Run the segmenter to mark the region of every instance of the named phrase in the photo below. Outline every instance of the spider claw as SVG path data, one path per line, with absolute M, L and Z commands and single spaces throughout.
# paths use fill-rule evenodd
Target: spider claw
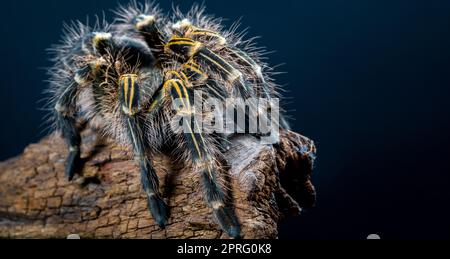
M 153 217 L 155 221 L 158 225 L 160 228 L 164 228 L 167 223 L 169 216 L 168 206 L 166 204 L 163 200 L 163 199 L 158 196 L 154 195 L 148 197 L 148 206 Z
M 66 176 L 67 176 L 69 181 L 71 181 L 73 178 L 80 164 L 80 154 L 79 149 L 74 149 L 70 151 L 66 161 L 65 172 Z

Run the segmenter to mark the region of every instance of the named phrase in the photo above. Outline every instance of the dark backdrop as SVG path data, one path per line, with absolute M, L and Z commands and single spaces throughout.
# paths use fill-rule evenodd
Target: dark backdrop
M 318 157 L 314 178 L 318 191 L 318 208 L 307 211 L 304 216 L 287 221 L 280 229 L 280 238 L 319 239 L 364 239 L 368 234 L 376 233 L 385 239 L 434 239 L 450 237 L 449 192 L 449 112 L 448 101 L 450 81 L 450 1 L 362 1 L 358 0 L 282 1 L 246 1 L 238 0 L 216 1 L 206 0 L 209 12 L 229 19 L 227 25 L 242 16 L 243 27 L 250 26 L 250 35 L 262 35 L 259 43 L 277 52 L 269 55 L 271 65 L 284 64 L 279 70 L 288 72 L 277 77 L 279 83 L 284 84 L 290 99 L 287 108 L 294 119 L 293 128 L 317 141 Z M 42 90 L 46 87 L 44 67 L 48 66 L 45 49 L 59 40 L 62 22 L 81 18 L 108 10 L 116 6 L 116 2 L 107 0 L 47 1 L 22 1 L 3 2 L 1 10 L 0 75 L 1 88 L 0 111 L 2 122 L 0 129 L 0 160 L 19 154 L 27 144 L 43 136 L 41 129 L 43 112 L 37 109 Z M 190 5 L 189 1 L 173 1 L 186 10 Z M 161 0 L 161 6 L 169 11 L 171 1 Z

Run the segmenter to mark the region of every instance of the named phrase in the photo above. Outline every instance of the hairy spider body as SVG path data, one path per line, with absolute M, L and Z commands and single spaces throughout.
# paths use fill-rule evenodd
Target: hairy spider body
M 56 128 L 61 132 L 69 147 L 69 153 L 66 164 L 66 173 L 70 181 L 80 163 L 80 135 L 77 121 L 85 120 L 102 130 L 103 134 L 133 148 L 135 158 L 140 166 L 142 187 L 147 195 L 149 208 L 157 224 L 163 227 L 169 217 L 168 209 L 159 191 L 159 182 L 152 163 L 152 155 L 168 146 L 177 147 L 171 155 L 181 157 L 201 173 L 205 200 L 211 208 L 221 228 L 232 237 L 240 237 L 240 226 L 228 196 L 223 153 L 226 134 L 212 134 L 201 132 L 199 117 L 209 116 L 208 111 L 199 112 L 195 108 L 194 97 L 199 93 L 204 97 L 214 97 L 224 101 L 229 97 L 249 98 L 254 97 L 276 98 L 275 85 L 264 70 L 269 68 L 262 63 L 249 41 L 243 41 L 242 36 L 222 29 L 218 20 L 204 15 L 202 8 L 194 7 L 186 16 L 177 11 L 172 19 L 165 18 L 157 8 L 148 3 L 141 5 L 134 2 L 117 10 L 118 19 L 112 24 L 98 24 L 93 28 L 77 23 L 67 27 L 63 43 L 54 47 L 54 66 L 49 70 L 51 86 L 50 90 Z M 186 131 L 176 132 L 170 126 L 171 118 L 181 116 L 190 115 Z M 174 111 L 173 104 L 177 100 L 182 100 Z M 246 120 L 251 116 L 264 116 L 258 113 L 247 115 Z

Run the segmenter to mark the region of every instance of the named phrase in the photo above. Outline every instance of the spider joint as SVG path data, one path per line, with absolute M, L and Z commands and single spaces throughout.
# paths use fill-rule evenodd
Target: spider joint
M 70 152 L 77 152 L 79 149 L 79 147 L 77 146 L 70 146 L 69 149 Z
M 156 19 L 154 15 L 147 15 L 141 14 L 143 15 L 139 15 L 135 20 L 136 24 L 135 22 L 136 29 L 141 30 L 146 27 L 149 26 L 153 25 L 155 23 Z
M 212 201 L 211 203 L 211 207 L 215 210 L 217 210 L 224 207 L 224 206 L 223 202 L 217 201 Z
M 192 25 L 192 24 L 188 19 L 184 19 L 180 21 L 179 21 L 176 23 L 172 25 L 172 29 L 174 30 L 178 30 L 179 31 L 184 30 Z
M 112 35 L 111 33 L 101 32 L 94 32 L 94 36 L 92 39 L 92 43 L 94 47 L 94 48 L 98 49 L 102 46 L 101 45 L 111 40 L 112 39 Z

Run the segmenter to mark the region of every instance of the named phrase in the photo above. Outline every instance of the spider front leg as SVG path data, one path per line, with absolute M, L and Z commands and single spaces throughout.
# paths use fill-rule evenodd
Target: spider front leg
M 100 58 L 98 59 L 78 68 L 74 72 L 73 77 L 69 77 L 61 85 L 65 85 L 65 87 L 59 89 L 60 93 L 56 93 L 57 98 L 54 109 L 56 113 L 56 127 L 61 133 L 69 149 L 69 153 L 65 165 L 65 173 L 70 182 L 73 178 L 75 173 L 81 165 L 80 150 L 81 139 L 80 130 L 77 125 L 77 100 L 78 88 L 81 86 L 91 85 L 89 79 L 94 68 L 102 63 Z
M 224 186 L 222 186 L 220 175 L 221 170 L 219 163 L 209 150 L 211 146 L 218 145 L 208 135 L 200 133 L 194 133 L 196 125 L 195 118 L 191 126 L 189 133 L 184 133 L 184 138 L 192 157 L 194 166 L 200 173 L 202 180 L 204 194 L 204 198 L 209 207 L 213 208 L 213 213 L 222 230 L 224 230 L 231 238 L 240 238 L 240 226 L 233 207 L 229 204 Z
M 165 82 L 165 89 L 169 92 L 178 115 L 183 116 L 184 128 L 182 133 L 181 133 L 190 154 L 194 167 L 201 175 L 204 192 L 204 197 L 207 203 L 213 210 L 214 215 L 221 228 L 232 238 L 240 238 L 240 226 L 233 208 L 229 204 L 220 174 L 224 170 L 220 167 L 220 163 L 216 156 L 218 149 L 218 143 L 214 140 L 210 134 L 202 133 L 200 126 L 201 122 L 197 120 L 193 101 L 194 93 L 192 89 L 188 89 L 183 81 L 179 79 L 170 79 Z
M 81 140 L 80 133 L 77 127 L 76 122 L 76 110 L 75 97 L 77 90 L 78 85 L 75 80 L 71 80 L 63 91 L 58 98 L 55 105 L 57 129 L 60 131 L 69 149 L 69 153 L 66 162 L 65 169 L 65 173 L 69 180 L 69 181 L 73 179 L 76 170 L 80 164 L 81 161 L 80 156 L 80 146 Z
M 139 98 L 140 92 L 140 88 L 137 75 L 133 74 L 126 74 L 121 76 L 119 80 L 120 94 L 120 101 L 126 127 L 134 152 L 135 158 L 139 163 L 141 174 L 141 183 L 148 199 L 148 206 L 157 224 L 162 227 L 166 224 L 168 217 L 168 209 L 159 192 L 159 180 L 151 162 L 147 156 L 147 148 L 144 140 L 144 136 L 142 130 L 142 124 L 138 115 L 140 108 Z

